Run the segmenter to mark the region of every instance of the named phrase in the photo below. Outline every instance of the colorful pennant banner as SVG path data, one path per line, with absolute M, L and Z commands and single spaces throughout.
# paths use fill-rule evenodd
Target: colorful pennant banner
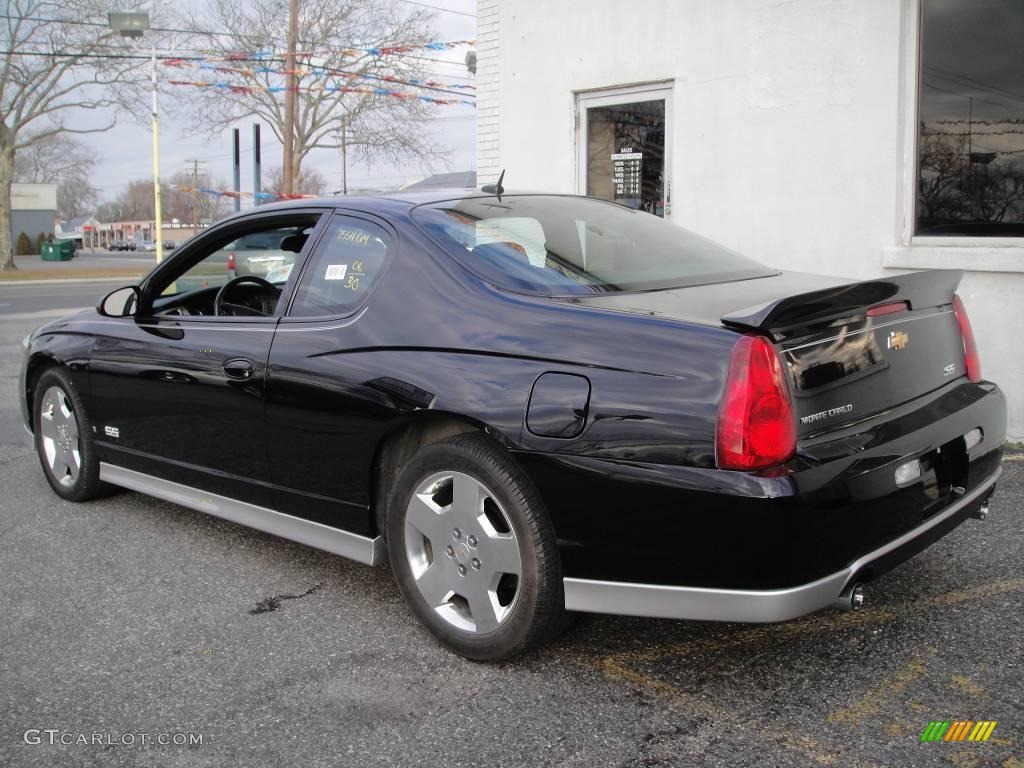
M 422 87 L 467 90 L 476 90 L 474 85 L 458 83 L 451 83 L 413 78 L 406 79 L 394 76 L 355 72 L 312 65 L 289 70 L 281 68 L 268 67 L 246 68 L 227 66 L 213 61 L 176 58 L 163 60 L 163 65 L 174 68 L 190 68 L 211 71 L 224 74 L 233 74 L 252 79 L 260 75 L 271 74 L 283 76 L 292 75 L 300 77 L 309 75 L 318 78 L 343 77 L 350 82 L 356 80 L 373 80 Z
M 177 191 L 201 195 L 233 198 L 254 198 L 258 200 L 288 200 L 314 198 L 318 196 L 307 194 L 285 194 L 277 192 L 262 192 L 256 193 L 243 191 L 221 190 L 205 187 L 195 187 L 184 185 L 169 185 Z
M 312 86 L 298 86 L 292 90 L 296 92 L 321 92 L 358 93 L 404 99 L 411 99 L 439 105 L 463 105 L 475 107 L 475 102 L 467 98 L 439 98 L 418 94 L 381 88 L 346 86 L 314 85 Z M 170 80 L 166 83 L 175 86 L 184 86 L 200 88 L 212 88 L 240 94 L 250 94 L 258 92 L 269 92 L 273 93 L 284 92 L 289 89 L 285 86 L 259 86 L 236 84 L 224 82 Z

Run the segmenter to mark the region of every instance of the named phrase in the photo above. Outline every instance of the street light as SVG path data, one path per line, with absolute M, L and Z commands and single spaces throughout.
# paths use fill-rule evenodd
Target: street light
M 156 49 L 154 45 L 151 49 L 151 85 L 152 107 L 151 115 L 153 154 L 154 198 L 154 238 L 156 246 L 156 260 L 158 265 L 163 259 L 162 219 L 159 164 L 159 125 L 157 101 L 157 68 Z M 144 11 L 110 11 L 108 15 L 108 23 L 111 29 L 126 38 L 140 38 L 149 27 L 149 14 Z

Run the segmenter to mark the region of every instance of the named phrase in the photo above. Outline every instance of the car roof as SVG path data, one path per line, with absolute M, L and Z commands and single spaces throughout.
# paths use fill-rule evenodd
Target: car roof
M 308 197 L 270 203 L 235 213 L 224 218 L 218 224 L 240 218 L 244 218 L 256 213 L 307 209 L 322 207 L 361 210 L 371 213 L 386 213 L 387 206 L 397 206 L 405 210 L 418 206 L 455 200 L 490 198 L 495 198 L 495 194 L 461 188 L 413 190 L 352 195 L 338 195 L 315 197 Z M 548 193 L 531 190 L 503 190 L 503 196 L 533 195 L 551 195 L 563 197 L 568 195 L 560 193 Z
M 403 202 L 413 206 L 460 199 L 495 197 L 494 193 L 489 193 L 461 188 L 439 188 L 441 189 L 411 190 L 351 195 L 337 195 L 314 197 L 307 197 L 271 203 L 259 206 L 259 210 L 269 210 L 307 207 L 327 204 L 336 207 L 359 207 L 363 205 L 372 206 L 374 202 L 389 201 Z M 502 195 L 538 195 L 559 193 L 546 193 L 530 190 L 505 190 Z

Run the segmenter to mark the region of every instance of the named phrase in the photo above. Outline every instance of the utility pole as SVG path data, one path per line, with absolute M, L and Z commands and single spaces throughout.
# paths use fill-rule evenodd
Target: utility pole
M 289 0 L 289 20 L 287 44 L 286 65 L 287 74 L 286 78 L 285 121 L 283 141 L 282 193 L 290 196 L 293 192 L 293 167 L 295 116 L 295 108 L 297 81 L 295 74 L 295 54 L 297 41 L 298 5 L 298 0 Z
M 198 192 L 198 185 L 199 165 L 205 165 L 205 161 L 195 158 L 185 160 L 186 170 L 190 165 L 192 170 L 187 170 L 192 180 L 191 185 L 192 191 L 190 194 L 190 198 L 192 214 L 192 226 L 193 234 L 198 231 L 198 216 L 197 212 Z M 203 172 L 205 176 L 205 168 Z
M 968 167 L 968 187 L 970 191 L 971 209 L 971 218 L 974 219 L 975 201 L 974 181 L 973 158 L 973 97 L 969 97 L 968 139 L 967 153 Z
M 347 187 L 347 125 L 344 119 L 341 124 L 340 150 L 341 156 L 341 165 L 342 173 L 341 177 L 342 187 L 342 194 L 346 196 L 348 192 Z

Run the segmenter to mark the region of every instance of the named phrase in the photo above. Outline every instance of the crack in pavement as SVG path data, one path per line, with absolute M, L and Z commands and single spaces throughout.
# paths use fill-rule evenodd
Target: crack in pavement
M 248 611 L 249 614 L 256 615 L 279 610 L 282 601 L 300 599 L 316 592 L 322 588 L 322 584 L 318 583 L 301 594 L 282 594 L 269 597 L 259 602 L 256 607 Z

